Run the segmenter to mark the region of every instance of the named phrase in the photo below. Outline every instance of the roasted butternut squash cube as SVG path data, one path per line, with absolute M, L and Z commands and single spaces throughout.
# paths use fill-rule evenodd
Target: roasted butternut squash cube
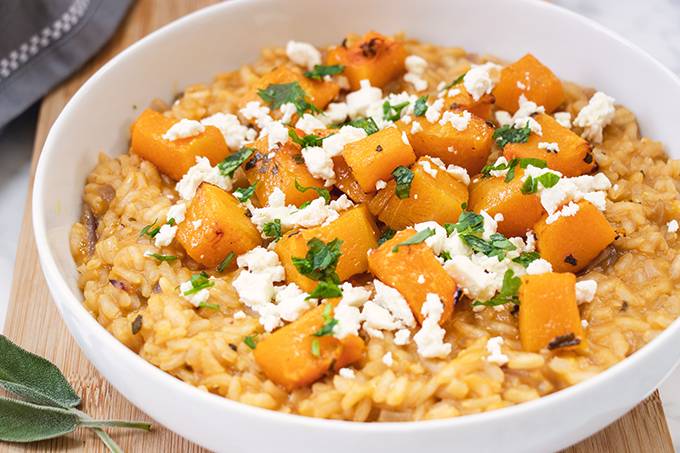
M 394 248 L 417 233 L 412 229 L 407 229 L 399 232 L 391 239 L 385 242 L 378 248 L 368 255 L 369 269 L 377 278 L 387 285 L 397 289 L 405 298 L 418 322 L 422 323 L 424 318 L 421 309 L 429 292 L 439 295 L 444 307 L 444 311 L 440 320 L 440 324 L 444 324 L 451 316 L 454 308 L 454 297 L 457 287 L 456 283 L 446 271 L 436 258 L 431 248 L 423 243 L 399 247 L 395 253 Z
M 179 180 L 190 168 L 196 164 L 196 157 L 202 156 L 208 158 L 213 166 L 225 158 L 230 152 L 221 132 L 215 126 L 206 126 L 204 132 L 196 136 L 172 141 L 167 140 L 162 137 L 177 121 L 151 109 L 145 109 L 133 124 L 131 130 L 131 151 L 154 164 L 160 171 L 175 180 Z
M 337 156 L 333 158 L 334 170 L 336 177 L 335 186 L 348 196 L 353 201 L 356 203 L 362 203 L 371 199 L 371 195 L 364 192 L 342 156 Z
M 275 247 L 285 271 L 288 282 L 294 282 L 304 290 L 310 292 L 317 286 L 318 282 L 312 280 L 298 272 L 292 261 L 293 257 L 304 258 L 308 250 L 308 242 L 315 237 L 327 243 L 337 238 L 343 241 L 340 247 L 341 254 L 336 267 L 336 272 L 341 281 L 345 280 L 354 275 L 364 272 L 368 269 L 368 261 L 367 254 L 368 250 L 377 247 L 378 230 L 372 217 L 365 205 L 359 205 L 341 213 L 339 218 L 329 224 L 304 230 L 296 230 L 288 233 L 278 241 Z
M 416 157 L 412 148 L 402 131 L 395 127 L 389 127 L 362 139 L 345 145 L 342 154 L 354 177 L 364 192 L 375 192 L 377 181 L 390 179 L 392 171 L 400 166 L 408 166 L 415 162 Z
M 405 72 L 405 59 L 408 54 L 402 43 L 375 32 L 370 32 L 359 39 L 351 40 L 345 39 L 342 45 L 330 48 L 326 57 L 326 64 L 331 65 L 341 64 L 345 66 L 343 74 L 347 77 L 351 90 L 359 89 L 361 80 L 369 80 L 372 86 L 383 87 Z
M 421 128 L 414 128 L 413 123 L 407 125 L 400 121 L 396 124 L 406 132 L 411 145 L 417 156 L 430 156 L 439 158 L 447 164 L 454 164 L 465 168 L 470 175 L 477 174 L 486 163 L 492 146 L 494 129 L 481 118 L 472 115 L 466 128 L 460 132 L 449 121 L 441 123 L 438 121 L 434 123 L 429 122 L 425 117 L 419 117 L 414 120 L 418 122 Z M 462 113 L 462 109 L 455 112 Z
M 521 284 L 518 295 L 520 303 L 519 308 L 519 323 L 520 339 L 524 350 L 533 352 L 537 352 L 544 348 L 554 349 L 575 348 L 582 348 L 585 344 L 585 340 L 576 299 L 575 288 L 576 279 L 573 273 L 545 273 L 536 275 L 525 275 L 521 277 Z
M 340 89 L 337 83 L 330 81 L 318 81 L 305 77 L 302 71 L 298 67 L 280 66 L 269 72 L 263 75 L 256 81 L 239 101 L 239 107 L 243 107 L 249 102 L 254 101 L 258 101 L 265 105 L 267 103 L 259 96 L 258 91 L 266 88 L 274 84 L 285 84 L 294 82 L 298 82 L 300 86 L 304 91 L 306 95 L 306 100 L 320 110 L 324 110 L 327 105 L 338 95 Z
M 502 151 L 507 160 L 514 158 L 535 158 L 545 160 L 549 168 L 556 170 L 569 177 L 578 176 L 592 172 L 596 166 L 591 150 L 590 144 L 584 139 L 575 133 L 559 124 L 554 118 L 546 114 L 538 114 L 533 117 L 542 127 L 542 135 L 531 133 L 527 142 L 523 143 L 508 143 Z M 548 144 L 557 144 L 558 150 L 542 148 Z
M 326 302 L 303 314 L 300 318 L 265 337 L 256 346 L 254 353 L 255 361 L 269 379 L 290 391 L 296 388 L 307 386 L 326 375 L 331 369 L 336 370 L 358 361 L 363 357 L 365 349 L 364 341 L 355 335 L 350 335 L 340 340 L 331 335 L 318 336 L 314 335 L 324 326 L 324 310 L 328 310 L 327 303 L 333 307 L 337 304 L 337 300 Z
M 495 97 L 498 108 L 513 113 L 519 108 L 518 98 L 523 94 L 527 99 L 545 107 L 546 112 L 550 113 L 556 110 L 565 100 L 565 95 L 561 81 L 554 73 L 531 54 L 526 54 L 525 56 L 502 69 L 499 81 L 492 92 Z
M 429 157 L 421 157 L 413 167 L 413 177 L 408 198 L 401 199 L 395 193 L 396 181 L 391 180 L 384 189 L 378 191 L 368 203 L 371 213 L 384 223 L 395 230 L 399 230 L 418 223 L 433 220 L 441 224 L 448 223 L 455 223 L 462 212 L 462 204 L 468 201 L 468 193 L 467 186 L 461 181 L 436 165 Z
M 285 194 L 287 204 L 298 206 L 319 196 L 314 190 L 301 191 L 297 188 L 295 182 L 304 187 L 313 187 L 324 188 L 324 182 L 312 176 L 308 170 L 302 157 L 300 145 L 296 144 L 290 140 L 273 151 L 268 151 L 268 137 L 264 136 L 251 145 L 257 150 L 244 165 L 245 174 L 250 184 L 257 183 L 255 193 L 260 204 L 265 206 L 271 193 L 278 188 Z
M 493 108 L 495 101 L 495 97 L 491 94 L 484 94 L 476 101 L 467 90 L 462 83 L 460 83 L 448 89 L 444 98 L 444 105 L 446 109 L 453 110 L 466 110 L 486 121 L 490 121 L 494 119 Z
M 551 223 L 547 223 L 547 215 L 534 226 L 537 239 L 537 248 L 543 258 L 549 261 L 556 272 L 577 272 L 583 269 L 611 243 L 615 240 L 616 234 L 603 214 L 596 207 L 586 200 L 582 200 L 577 203 L 579 208 L 574 216 L 561 216 Z
M 523 185 L 522 177 L 525 171 L 518 166 L 515 169 L 515 177 L 509 182 L 505 182 L 505 177 L 486 177 L 478 176 L 472 182 L 469 189 L 469 196 L 468 209 L 477 213 L 483 210 L 493 217 L 497 214 L 503 214 L 503 220 L 498 223 L 498 231 L 507 237 L 523 237 L 527 231 L 532 229 L 545 213 L 539 198 L 536 194 L 523 194 L 521 190 Z
M 189 256 L 195 261 L 207 267 L 216 267 L 231 251 L 236 255 L 240 255 L 261 244 L 262 240 L 258 231 L 247 216 L 244 207 L 233 195 L 216 186 L 203 182 L 199 187 L 186 212 L 185 220 L 179 224 L 176 236 L 177 240 L 184 248 Z

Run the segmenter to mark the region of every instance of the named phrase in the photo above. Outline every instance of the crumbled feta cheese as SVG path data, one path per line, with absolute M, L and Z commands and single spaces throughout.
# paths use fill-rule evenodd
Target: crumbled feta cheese
M 494 177 L 504 177 L 506 176 L 508 172 L 508 168 L 504 168 L 506 169 L 496 170 L 492 170 L 490 171 L 490 175 Z M 506 158 L 503 156 L 499 156 L 492 166 L 493 167 L 497 167 L 501 165 L 503 165 L 507 166 L 508 162 Z
M 430 162 L 427 160 L 423 160 L 418 162 L 421 167 L 425 172 L 426 173 L 434 178 L 436 178 L 437 174 L 437 170 L 431 166 Z
M 285 277 L 285 273 L 284 269 L 280 264 L 278 255 L 274 252 L 259 246 L 237 257 L 237 264 L 239 268 L 244 268 L 250 271 L 265 274 L 274 282 L 282 281 Z
M 306 113 L 296 122 L 295 126 L 297 129 L 301 129 L 305 134 L 313 134 L 317 130 L 321 130 L 326 129 L 326 125 L 320 120 L 316 117 L 307 113 Z
M 348 93 L 346 96 L 346 102 L 348 109 L 349 116 L 353 119 L 358 117 L 367 116 L 367 111 L 370 106 L 375 103 L 382 100 L 382 90 L 377 87 L 372 87 L 369 80 L 364 79 L 360 81 L 360 89 L 356 91 Z
M 413 121 L 411 124 L 411 128 L 410 132 L 411 134 L 415 134 L 419 132 L 423 131 L 422 125 L 421 125 L 419 121 Z
M 343 294 L 340 301 L 334 310 L 334 318 L 338 321 L 333 330 L 333 336 L 341 339 L 350 334 L 357 335 L 360 328 L 362 318 L 360 308 L 370 299 L 370 292 L 362 287 L 355 287 L 348 282 L 344 282 L 341 286 Z
M 411 327 L 415 325 L 415 320 L 408 304 L 402 295 L 395 289 L 382 283 L 382 282 L 374 279 L 375 295 L 372 302 L 388 310 L 400 326 Z
M 444 308 L 440 298 L 437 294 L 432 293 L 428 293 L 425 302 L 422 306 L 421 313 L 424 317 L 421 328 L 413 337 L 416 343 L 418 354 L 425 358 L 446 357 L 451 351 L 452 345 L 444 342 L 445 330 L 439 326 L 439 321 L 443 313 Z
M 517 88 L 521 89 L 522 90 L 526 90 L 527 88 L 525 84 L 519 80 L 517 80 L 516 84 Z
M 576 215 L 580 209 L 579 205 L 572 201 L 565 205 L 559 210 L 549 215 L 546 220 L 546 224 L 551 224 L 558 220 L 561 217 L 570 217 Z
M 527 252 L 531 252 L 535 251 L 536 238 L 534 232 L 530 229 L 526 234 L 526 244 L 523 251 Z
M 346 103 L 342 102 L 343 103 L 330 103 L 325 111 L 318 117 L 327 126 L 333 124 L 339 124 L 345 121 L 349 114 L 349 109 Z
M 491 338 L 487 341 L 486 348 L 489 354 L 486 359 L 488 362 L 498 364 L 496 365 L 502 366 L 508 363 L 509 359 L 507 355 L 503 354 L 501 348 L 504 342 L 503 338 L 499 336 Z
M 495 293 L 497 288 L 494 282 L 493 276 L 488 273 L 480 266 L 474 263 L 467 256 L 459 255 L 455 255 L 444 263 L 444 268 L 458 284 L 466 295 L 472 299 L 487 300 L 491 298 Z
M 338 372 L 338 374 L 342 377 L 346 379 L 354 379 L 355 377 L 355 372 L 353 369 L 344 367 L 346 368 L 341 368 Z
M 544 149 L 549 152 L 558 153 L 559 151 L 559 144 L 556 142 L 539 142 L 538 144 L 538 148 L 540 149 Z
M 163 134 L 162 138 L 165 140 L 172 141 L 197 136 L 205 131 L 205 127 L 198 121 L 186 119 L 182 119 L 175 123 Z
M 434 157 L 429 157 L 430 160 L 438 167 L 449 174 L 462 182 L 466 185 L 469 185 L 470 181 L 470 178 L 465 168 L 450 164 L 447 166 L 441 159 Z M 436 177 L 436 170 L 434 169 L 428 164 L 428 168 L 429 168 L 435 173 L 430 173 L 434 177 Z M 428 172 L 429 174 L 428 169 L 424 169 Z M 427 162 L 425 161 L 420 164 Z
M 384 354 L 381 360 L 386 366 L 391 367 L 393 364 L 393 360 L 392 353 L 388 351 L 388 352 Z
M 457 113 L 450 111 L 445 111 L 442 116 L 439 122 L 440 125 L 446 125 L 448 122 L 455 129 L 459 131 L 463 131 L 467 129 L 469 122 L 471 118 L 471 113 L 466 110 L 461 113 Z
M 602 173 L 598 173 L 594 175 L 585 175 L 569 178 L 562 177 L 553 187 L 540 189 L 540 196 L 542 205 L 548 214 L 552 214 L 567 201 L 578 201 L 582 199 L 586 199 L 595 205 L 598 209 L 603 210 L 606 208 L 605 197 L 601 196 L 587 195 L 594 192 L 607 190 L 612 186 L 606 175 Z
M 420 232 L 429 228 L 434 231 L 434 235 L 431 236 L 425 239 L 425 244 L 431 248 L 435 254 L 435 255 L 439 255 L 444 247 L 447 236 L 446 229 L 434 221 L 426 221 L 414 225 L 414 229 L 418 232 Z
M 513 119 L 511 114 L 509 112 L 501 110 L 499 110 L 495 112 L 495 116 L 497 123 L 498 121 L 499 126 L 511 125 L 513 123 Z
M 408 139 L 408 137 L 405 131 L 402 131 L 401 138 L 403 143 L 407 145 L 410 145 L 410 143 Z
M 513 124 L 515 128 L 523 128 L 528 126 L 532 132 L 538 135 L 542 135 L 542 127 L 532 116 L 537 113 L 545 113 L 545 110 L 543 106 L 538 106 L 535 102 L 527 100 L 523 93 L 518 99 L 519 107 L 513 117 Z
M 484 210 L 481 210 L 480 213 L 483 219 L 483 226 L 484 230 L 482 233 L 482 239 L 489 240 L 492 235 L 497 232 L 497 221 L 492 217 Z
M 334 165 L 333 162 L 332 157 L 327 154 L 322 147 L 308 147 L 302 149 L 302 155 L 306 166 L 312 176 L 325 180 L 327 186 L 331 185 L 335 179 Z
M 195 165 L 191 167 L 188 171 L 176 185 L 175 188 L 183 200 L 190 201 L 194 196 L 196 191 L 202 182 L 207 182 L 217 186 L 225 190 L 230 191 L 232 187 L 232 183 L 231 178 L 222 175 L 218 167 L 212 167 L 209 160 L 205 157 L 197 157 Z
M 444 106 L 444 99 L 436 99 L 427 109 L 425 115 L 426 118 L 430 123 L 434 123 L 438 121 L 441 115 L 441 111 Z
M 384 189 L 387 185 L 387 184 L 388 183 L 383 180 L 380 180 L 376 181 L 376 186 L 375 184 L 376 191 Z
M 286 49 L 286 53 L 289 59 L 294 63 L 300 66 L 306 67 L 311 70 L 316 65 L 321 64 L 321 53 L 312 45 L 305 42 L 299 42 L 290 40 L 287 44 Z
M 191 222 L 194 229 L 195 228 L 199 228 L 202 224 L 202 219 L 199 219 Z
M 233 150 L 238 150 L 247 142 L 252 141 L 256 138 L 257 132 L 253 129 L 241 124 L 236 116 L 232 114 L 218 113 L 202 119 L 201 122 L 204 126 L 213 126 L 219 129 L 223 136 L 228 147 Z
M 427 81 L 422 78 L 427 67 L 427 61 L 421 57 L 416 55 L 410 55 L 405 60 L 405 65 L 407 72 L 404 76 L 405 81 L 412 84 L 416 91 L 423 91 L 427 89 L 428 85 Z
M 284 124 L 289 124 L 289 123 L 293 117 L 297 112 L 297 108 L 294 103 L 289 102 L 281 105 L 279 110 L 282 112 L 282 116 L 280 122 Z
M 553 116 L 557 123 L 566 128 L 571 129 L 571 115 L 569 112 L 563 111 L 565 112 L 554 112 Z
M 464 86 L 471 95 L 475 101 L 479 100 L 484 94 L 490 94 L 492 90 L 500 78 L 501 66 L 500 66 L 491 62 L 479 65 L 472 65 L 471 69 L 465 74 L 463 81 Z
M 313 300 L 306 298 L 310 295 L 303 291 L 294 283 L 290 283 L 284 286 L 275 286 L 275 300 L 278 313 L 281 319 L 290 322 L 295 321 L 300 315 L 314 306 Z
M 669 233 L 673 233 L 677 232 L 680 228 L 680 226 L 677 220 L 673 219 L 667 223 L 667 229 Z
M 240 310 L 236 312 L 235 312 L 233 316 L 233 318 L 237 320 L 244 319 L 248 316 L 246 314 L 244 311 Z
M 526 273 L 530 275 L 534 275 L 552 272 L 552 267 L 551 263 L 544 259 L 540 258 L 533 261 L 528 265 L 526 269 Z
M 175 225 L 179 224 L 185 220 L 185 215 L 187 207 L 186 203 L 180 201 L 174 205 L 170 207 L 166 215 L 166 219 L 168 222 L 172 219 Z
M 420 274 L 417 279 L 417 283 L 420 284 L 424 284 L 425 282 L 425 278 L 423 274 Z
M 413 120 L 413 119 L 410 114 L 405 114 L 401 119 L 402 122 L 407 125 L 411 123 Z
M 203 303 L 207 301 L 210 295 L 207 288 L 202 289 L 192 294 L 187 295 L 184 293 L 194 289 L 191 280 L 184 282 L 180 284 L 179 291 L 179 295 L 196 307 L 198 307 Z
M 322 143 L 322 147 L 324 151 L 328 156 L 333 157 L 340 155 L 345 145 L 362 139 L 368 136 L 364 129 L 346 125 L 339 129 L 338 132 L 324 139 Z
M 584 280 L 576 282 L 575 288 L 576 286 L 576 297 L 577 303 L 591 302 L 594 298 L 598 286 L 597 281 L 593 280 Z
M 239 110 L 240 114 L 248 121 L 254 121 L 257 127 L 261 129 L 265 128 L 267 125 L 273 121 L 272 117 L 270 115 L 270 110 L 268 107 L 264 106 L 258 101 L 250 101 L 244 107 Z
M 177 226 L 172 226 L 168 224 L 163 224 L 158 232 L 154 238 L 154 243 L 156 247 L 160 247 L 167 246 L 171 244 L 176 234 L 177 230 Z
M 273 150 L 278 148 L 288 142 L 289 138 L 289 128 L 279 121 L 272 121 L 260 130 L 260 137 L 267 136 L 268 146 L 268 150 Z
M 574 125 L 584 128 L 581 136 L 595 143 L 601 143 L 603 138 L 603 129 L 613 120 L 615 113 L 614 98 L 598 91 L 591 98 L 586 106 L 581 109 L 574 121 Z
M 404 328 L 396 331 L 394 335 L 394 344 L 400 346 L 408 344 L 410 337 L 410 330 Z
M 460 94 L 461 92 L 461 90 L 457 88 L 453 88 L 449 89 L 447 93 L 446 92 L 447 97 L 454 97 Z

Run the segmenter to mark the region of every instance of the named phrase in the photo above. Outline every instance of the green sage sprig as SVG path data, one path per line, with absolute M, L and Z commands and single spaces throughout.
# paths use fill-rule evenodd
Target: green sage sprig
M 93 429 L 111 452 L 122 453 L 122 450 L 103 429 L 113 427 L 139 429 L 149 431 L 151 427 L 150 423 L 139 421 L 109 420 L 95 420 L 78 409 L 81 400 L 59 369 L 48 361 L 19 347 L 4 336 L 0 334 L 0 387 L 22 399 L 0 398 L 0 441 L 26 443 L 59 437 L 70 433 L 79 427 Z

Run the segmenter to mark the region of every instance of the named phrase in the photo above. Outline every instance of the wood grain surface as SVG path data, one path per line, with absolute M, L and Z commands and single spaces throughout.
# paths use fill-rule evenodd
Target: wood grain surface
M 83 399 L 83 410 L 96 418 L 136 419 L 149 420 L 147 416 L 116 392 L 83 356 L 61 320 L 52 302 L 40 269 L 32 231 L 29 196 L 26 203 L 15 268 L 13 287 L 10 297 L 10 306 L 5 328 L 7 336 L 25 348 L 49 359 L 61 369 Z M 139 0 L 132 8 L 122 26 L 109 44 L 78 73 L 58 87 L 43 100 L 38 121 L 31 172 L 31 189 L 36 162 L 48 131 L 65 104 L 83 82 L 103 64 L 126 47 L 168 22 L 199 8 L 215 2 L 214 0 Z M 671 453 L 673 448 L 658 394 L 656 393 L 604 430 L 565 451 L 570 453 L 645 452 Z M 110 431 L 113 437 L 126 452 L 204 452 L 204 450 L 155 423 L 152 433 L 121 430 Z M 27 445 L 0 444 L 0 452 L 42 451 L 105 452 L 105 448 L 93 433 L 83 430 L 78 430 L 71 435 L 58 439 Z

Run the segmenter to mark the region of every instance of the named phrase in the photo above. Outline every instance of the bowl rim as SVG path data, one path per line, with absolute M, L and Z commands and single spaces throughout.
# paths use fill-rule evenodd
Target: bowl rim
M 676 319 L 658 335 L 637 351 L 597 375 L 563 389 L 530 401 L 480 413 L 433 420 L 372 423 L 325 419 L 281 412 L 249 405 L 215 394 L 203 391 L 177 378 L 148 362 L 127 347 L 99 324 L 72 292 L 67 283 L 66 278 L 58 269 L 57 261 L 48 242 L 43 194 L 50 160 L 58 155 L 57 139 L 65 119 L 87 93 L 106 72 L 130 55 L 162 39 L 167 31 L 184 26 L 219 9 L 228 10 L 265 2 L 261 0 L 233 0 L 200 8 L 155 30 L 123 50 L 108 61 L 83 83 L 67 103 L 52 125 L 43 145 L 34 176 L 31 209 L 33 230 L 41 267 L 53 298 L 61 313 L 62 307 L 66 308 L 88 332 L 94 335 L 118 356 L 123 356 L 129 361 L 127 365 L 143 374 L 147 384 L 158 384 L 226 412 L 241 412 L 254 418 L 265 418 L 272 422 L 301 425 L 305 427 L 374 433 L 432 430 L 444 427 L 459 428 L 481 422 L 488 423 L 507 419 L 570 399 L 572 395 L 589 391 L 635 367 L 663 343 L 670 342 L 680 331 L 680 317 Z M 577 21 L 616 41 L 629 51 L 644 59 L 673 82 L 680 89 L 680 78 L 663 64 L 640 47 L 595 21 L 558 5 L 538 0 L 514 0 L 534 7 L 551 10 Z M 125 397 L 125 391 L 114 386 Z M 84 349 L 78 344 L 82 352 L 87 356 Z

